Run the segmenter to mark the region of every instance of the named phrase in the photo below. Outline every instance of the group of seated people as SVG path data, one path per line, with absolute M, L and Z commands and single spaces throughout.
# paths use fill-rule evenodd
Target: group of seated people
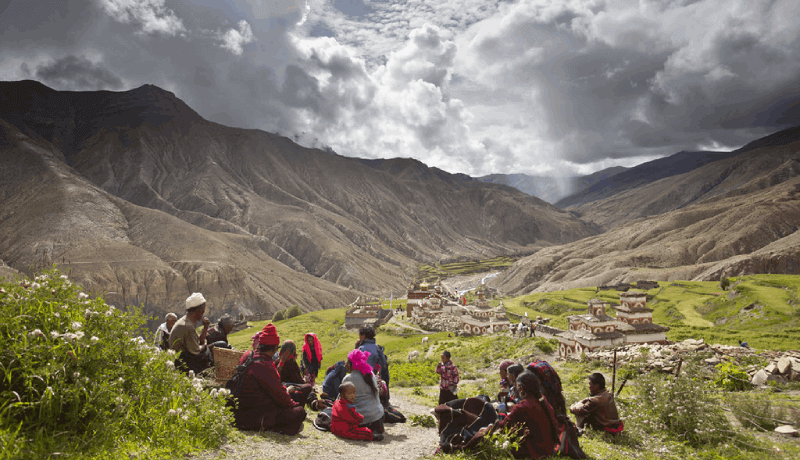
M 500 364 L 500 390 L 493 405 L 488 396 L 456 400 L 436 407 L 433 412 L 439 420 L 440 450 L 447 453 L 459 450 L 468 450 L 476 446 L 485 435 L 506 429 L 518 432 L 521 436 L 518 447 L 511 452 L 514 456 L 537 459 L 552 456 L 563 443 L 565 433 L 571 429 L 575 437 L 571 452 L 567 453 L 575 458 L 584 458 L 576 439 L 585 427 L 610 433 L 620 433 L 624 427 L 617 410 L 613 394 L 606 390 L 604 376 L 600 373 L 593 373 L 588 378 L 590 396 L 567 407 L 562 391 L 561 379 L 551 365 L 545 361 L 537 360 L 526 366 L 507 360 Z M 578 430 L 574 426 L 567 415 L 567 410 L 575 416 Z M 462 412 L 468 412 L 471 416 L 463 418 Z
M 388 363 L 382 347 L 375 343 L 375 330 L 366 326 L 359 331 L 360 338 L 345 360 L 330 367 L 326 373 L 319 397 L 314 390 L 314 382 L 322 360 L 321 344 L 313 333 L 305 334 L 302 370 L 297 361 L 298 355 L 295 343 L 287 339 L 282 346 L 274 324 L 270 323 L 254 336 L 252 350 L 243 353 L 239 364 L 247 364 L 234 412 L 235 425 L 242 430 L 267 430 L 290 435 L 299 433 L 307 416 L 305 404 L 329 418 L 328 429 L 338 436 L 350 439 L 376 441 L 383 439 L 385 422 L 406 421 L 392 418 L 398 414 L 389 403 L 389 380 Z M 439 420 L 440 450 L 468 447 L 471 442 L 497 430 L 518 427 L 523 437 L 513 455 L 540 459 L 554 453 L 566 425 L 572 423 L 567 416 L 567 410 L 575 415 L 579 430 L 585 427 L 618 434 L 623 428 L 612 394 L 606 390 L 604 376 L 598 372 L 589 376 L 589 397 L 567 407 L 559 376 L 548 362 L 537 360 L 526 366 L 507 360 L 500 364 L 500 388 L 496 405 L 489 404 L 489 397 L 460 399 L 439 406 L 433 410 Z M 210 349 L 216 346 L 230 348 L 226 338 L 233 328 L 231 317 L 224 316 L 215 327 L 209 329 L 210 322 L 205 316 L 205 300 L 201 293 L 193 293 L 186 301 L 186 315 L 180 318 L 169 313 L 157 333 L 156 340 L 159 346 L 179 352 L 177 363 L 185 371 L 192 370 L 197 373 L 214 364 Z M 454 423 L 453 414 L 459 411 L 475 412 L 468 427 Z M 202 333 L 196 333 L 202 323 Z

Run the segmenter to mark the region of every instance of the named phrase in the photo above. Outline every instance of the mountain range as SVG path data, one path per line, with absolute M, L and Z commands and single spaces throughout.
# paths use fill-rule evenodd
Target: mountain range
M 182 309 L 182 302 L 191 291 L 202 291 L 209 300 L 209 315 L 215 317 L 227 312 L 249 316 L 266 315 L 295 304 L 305 311 L 344 306 L 359 295 L 400 293 L 410 280 L 417 263 L 527 254 L 548 246 L 573 242 L 599 233 L 597 227 L 545 202 L 507 186 L 484 183 L 463 175 L 450 174 L 410 159 L 360 160 L 300 146 L 286 138 L 263 131 L 231 128 L 205 120 L 172 93 L 150 85 L 123 92 L 58 92 L 34 81 L 0 82 L 0 258 L 10 270 L 29 274 L 55 262 L 91 293 L 105 292 L 107 301 L 119 305 L 139 305 L 154 315 Z
M 56 263 L 91 293 L 103 293 L 112 305 L 139 305 L 153 315 L 182 310 L 182 301 L 192 291 L 202 291 L 209 300 L 209 316 L 231 313 L 260 318 L 295 304 L 305 311 L 344 306 L 360 295 L 397 295 L 405 289 L 418 264 L 508 256 L 521 257 L 514 265 L 491 281 L 504 295 L 643 280 L 715 280 L 725 276 L 755 273 L 800 273 L 800 126 L 756 140 L 734 152 L 683 152 L 631 168 L 615 168 L 570 181 L 585 188 L 552 204 L 519 190 L 556 190 L 559 179 L 493 176 L 480 178 L 448 173 L 412 159 L 361 160 L 298 145 L 287 138 L 263 131 L 231 128 L 205 120 L 172 93 L 150 85 L 123 92 L 58 92 L 34 81 L 0 82 L 0 276 L 31 273 Z

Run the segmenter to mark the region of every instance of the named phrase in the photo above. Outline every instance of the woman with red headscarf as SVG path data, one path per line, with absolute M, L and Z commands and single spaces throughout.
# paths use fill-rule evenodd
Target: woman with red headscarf
M 241 360 L 246 360 L 250 353 L 254 354 L 254 359 L 247 369 L 242 384 L 238 402 L 234 411 L 235 424 L 239 429 L 259 431 L 264 430 L 273 431 L 289 435 L 294 435 L 302 431 L 306 413 L 302 406 L 293 400 L 282 383 L 278 372 L 273 362 L 273 356 L 277 350 L 280 342 L 275 326 L 269 322 L 257 336 L 258 344 L 255 351 L 246 353 Z
M 301 366 L 306 383 L 314 384 L 320 368 L 322 360 L 322 349 L 321 344 L 317 337 L 314 333 L 306 333 L 304 340 L 302 358 L 302 368 Z

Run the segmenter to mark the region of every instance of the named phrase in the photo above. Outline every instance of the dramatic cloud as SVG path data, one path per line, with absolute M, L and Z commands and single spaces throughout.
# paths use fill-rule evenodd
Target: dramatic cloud
M 53 62 L 38 66 L 34 73 L 35 78 L 48 85 L 71 90 L 122 89 L 123 81 L 116 75 L 99 64 L 92 62 L 85 58 L 70 55 Z
M 117 21 L 128 24 L 133 23 L 139 26 L 142 33 L 149 34 L 160 34 L 172 36 L 186 31 L 182 21 L 176 16 L 174 12 L 165 6 L 165 0 L 97 0 L 99 5 L 113 18 Z
M 221 34 L 220 39 L 222 43 L 221 46 L 226 49 L 237 55 L 242 55 L 244 45 L 255 41 L 255 37 L 249 24 L 245 20 L 241 20 L 238 25 L 238 29 L 229 29 L 226 33 Z
M 206 118 L 230 125 L 278 132 L 309 146 L 330 147 L 344 155 L 374 158 L 412 157 L 445 170 L 470 174 L 519 173 L 565 175 L 591 172 L 614 165 L 629 166 L 682 150 L 735 148 L 758 137 L 800 123 L 800 30 L 793 20 L 800 16 L 800 3 L 793 0 L 251 0 L 57 0 L 48 2 L 13 1 L 0 14 L 0 79 L 36 78 L 56 89 L 127 89 L 151 82 L 175 93 Z

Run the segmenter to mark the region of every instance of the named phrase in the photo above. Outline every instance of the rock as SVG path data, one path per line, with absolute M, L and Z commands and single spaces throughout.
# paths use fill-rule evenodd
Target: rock
M 787 383 L 787 379 L 782 376 L 778 374 L 769 374 L 767 377 L 767 381 L 773 381 L 780 384 L 784 384 Z
M 706 364 L 714 366 L 720 363 L 721 361 L 720 359 L 716 357 L 712 357 L 704 360 Z
M 790 380 L 793 381 L 800 381 L 800 370 L 797 370 L 797 371 L 793 369 L 791 372 Z
M 786 374 L 793 369 L 793 364 L 789 357 L 783 357 L 778 361 L 777 366 L 778 373 L 782 374 Z
M 776 373 L 777 369 L 777 367 L 775 363 L 771 363 L 766 367 L 763 369 L 768 373 L 772 374 Z
M 778 427 L 774 430 L 775 432 L 783 435 L 792 437 L 796 437 L 800 436 L 800 434 L 797 429 L 796 429 L 791 425 L 783 425 Z
M 760 369 L 753 377 L 751 381 L 751 384 L 758 386 L 762 385 L 766 382 L 769 375 L 764 369 Z

